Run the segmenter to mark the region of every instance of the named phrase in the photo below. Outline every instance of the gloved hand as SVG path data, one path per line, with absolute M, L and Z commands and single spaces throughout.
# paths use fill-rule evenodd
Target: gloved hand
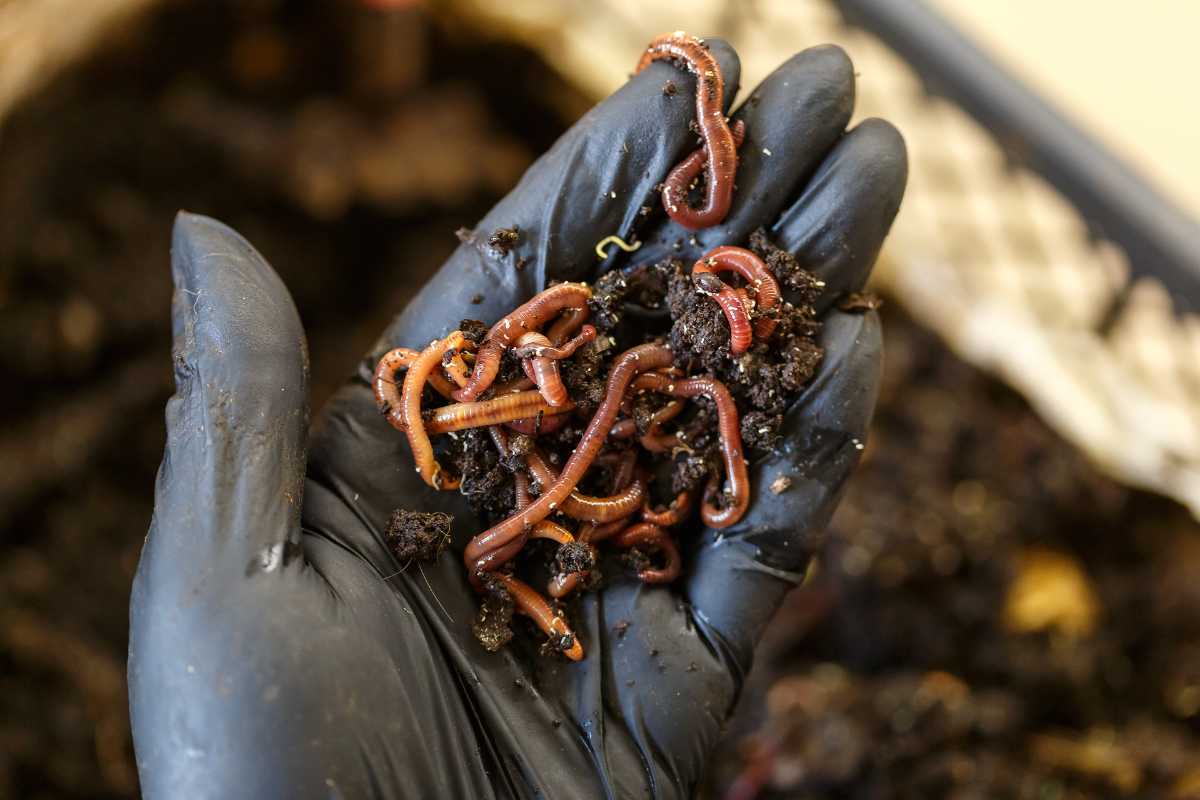
M 684 797 L 695 788 L 738 696 L 756 641 L 784 594 L 800 581 L 864 441 L 877 390 L 881 353 L 879 319 L 829 310 L 836 296 L 863 285 L 899 204 L 906 179 L 905 145 L 890 124 L 868 119 L 846 134 L 854 102 L 854 68 L 840 48 L 825 46 L 801 52 L 769 76 L 735 115 L 747 124 L 733 208 L 723 225 L 691 235 L 665 220 L 654 187 L 695 144 L 693 78 L 666 63 L 654 63 L 587 115 L 536 163 L 398 318 L 308 432 L 306 342 L 293 304 L 278 277 L 245 240 L 215 221 L 182 213 L 176 223 L 173 252 L 176 394 L 167 407 L 168 442 L 157 485 L 156 511 L 133 588 L 129 672 L 133 726 L 142 787 L 147 797 Z M 405 440 L 382 419 L 367 382 L 376 357 L 392 345 L 421 346 L 455 328 L 462 317 L 494 321 L 554 279 L 587 280 L 617 263 L 657 259 L 682 242 L 680 257 L 691 259 L 718 243 L 741 243 L 759 225 L 827 282 L 822 367 L 786 418 L 786 440 L 776 455 L 752 466 L 753 500 L 745 520 L 719 537 L 708 531 L 679 532 L 686 572 L 673 586 L 652 587 L 616 574 L 602 592 L 583 595 L 570 620 L 588 652 L 581 664 L 533 655 L 536 643 L 521 635 L 502 651 L 488 654 L 471 636 L 477 604 L 458 554 L 480 525 L 456 492 L 432 492 L 415 474 Z M 455 552 L 403 572 L 383 541 L 388 515 L 396 507 L 451 512 Z M 636 231 L 646 246 L 599 262 L 592 249 L 605 235 Z M 485 245 L 487 231 L 516 224 L 522 237 L 514 252 L 499 257 Z M 739 62 L 726 43 L 711 41 L 734 96 Z M 767 485 L 780 472 L 793 478 L 790 490 L 775 496 Z

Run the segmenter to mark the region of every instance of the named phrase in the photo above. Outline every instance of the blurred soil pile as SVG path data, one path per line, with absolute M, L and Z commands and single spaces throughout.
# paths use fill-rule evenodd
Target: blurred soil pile
M 170 2 L 98 56 L 69 71 L 5 120 L 0 158 L 0 377 L 8 389 L 0 404 L 0 797 L 124 798 L 136 796 L 124 682 L 129 585 L 151 513 L 152 485 L 163 442 L 162 407 L 171 390 L 168 255 L 171 217 L 180 207 L 217 216 L 243 232 L 276 267 L 293 293 L 310 337 L 315 405 L 327 397 L 409 295 L 457 244 L 453 231 L 473 224 L 587 104 L 531 53 L 458 28 L 432 25 L 420 9 L 280 0 Z M 774 626 L 710 785 L 715 796 L 733 782 L 750 796 L 1070 797 L 1178 792 L 1200 783 L 1200 543 L 1195 525 L 1176 507 L 1103 480 L 1008 391 L 957 360 L 918 326 L 889 309 L 887 383 L 868 456 L 835 520 L 830 552 L 809 589 L 794 594 Z

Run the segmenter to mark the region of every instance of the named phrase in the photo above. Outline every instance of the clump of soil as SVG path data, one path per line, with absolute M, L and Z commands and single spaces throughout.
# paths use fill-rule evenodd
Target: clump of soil
M 676 354 L 676 365 L 687 374 L 709 374 L 721 380 L 732 393 L 739 408 L 743 440 L 751 459 L 778 447 L 783 414 L 820 365 L 823 352 L 815 340 L 821 330 L 814 303 L 825 285 L 800 266 L 793 255 L 775 246 L 761 228 L 750 235 L 749 246 L 764 261 L 779 283 L 786 301 L 770 313 L 755 309 L 750 319 L 769 313 L 776 321 L 776 328 L 769 341 L 756 341 L 746 353 L 731 357 L 729 326 L 717 303 L 694 286 L 689 265 L 675 258 L 605 274 L 596 281 L 591 305 L 593 325 L 621 342 L 622 349 L 639 341 L 628 333 L 630 308 L 651 312 L 666 309 L 670 326 L 664 333 Z M 689 402 L 690 410 L 676 421 L 682 446 L 670 456 L 673 463 L 671 492 L 698 490 L 720 472 L 715 408 L 703 397 Z M 634 401 L 634 417 L 640 435 L 645 433 L 650 415 L 669 401 L 665 397 L 647 394 Z M 593 396 L 603 395 L 602 381 L 593 381 Z M 638 333 L 646 324 L 638 318 Z
M 519 242 L 520 236 L 520 231 L 518 226 L 514 225 L 507 228 L 501 227 L 494 230 L 489 236 L 487 243 L 490 248 L 501 256 L 505 256 L 515 248 Z
M 481 606 L 472 626 L 473 636 L 490 652 L 496 652 L 513 638 L 511 626 L 515 606 L 511 597 L 501 582 L 493 578 L 485 579 Z
M 576 542 L 572 542 L 560 546 L 555 557 L 557 569 L 562 573 L 587 572 L 595 566 L 595 552 L 590 546 Z
M 386 532 L 386 540 L 394 556 L 402 563 L 406 564 L 412 561 L 434 561 L 446 548 L 451 540 L 450 526 L 453 518 L 449 515 L 441 512 L 419 512 L 402 509 L 396 509 L 391 515 Z

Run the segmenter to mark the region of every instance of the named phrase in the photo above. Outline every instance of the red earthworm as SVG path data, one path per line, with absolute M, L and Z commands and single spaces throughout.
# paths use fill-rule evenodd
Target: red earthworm
M 585 544 L 606 539 L 622 530 L 628 525 L 632 515 L 602 524 L 586 522 L 580 526 L 576 536 L 578 542 Z M 633 481 L 638 455 L 632 450 L 626 450 L 615 454 L 616 464 L 613 468 L 611 485 L 614 492 L 618 492 L 624 489 Z M 561 598 L 573 591 L 585 577 L 587 573 L 577 572 L 554 575 L 548 586 L 548 592 L 552 597 Z
M 729 391 L 720 381 L 710 377 L 700 377 L 677 379 L 655 374 L 642 374 L 634 382 L 634 389 L 649 389 L 676 397 L 694 397 L 702 394 L 707 396 L 716 404 L 721 447 L 728 486 L 729 504 L 719 509 L 711 500 L 712 493 L 707 493 L 702 505 L 701 516 L 706 525 L 715 528 L 726 528 L 740 520 L 749 505 L 749 482 L 746 463 L 742 448 L 737 408 Z
M 746 281 L 746 288 L 754 294 L 754 300 L 760 312 L 766 312 L 754 322 L 754 335 L 760 340 L 768 339 L 778 322 L 771 314 L 780 306 L 781 293 L 778 283 L 765 264 L 755 253 L 744 248 L 726 245 L 713 248 L 694 264 L 692 275 L 735 272 Z
M 547 331 L 548 338 L 556 345 L 561 345 L 573 336 L 590 317 L 590 309 L 586 304 L 580 307 L 569 309 L 558 318 Z
M 494 577 L 500 581 L 511 596 L 518 611 L 530 617 L 567 657 L 574 661 L 582 660 L 584 653 L 580 643 L 562 617 L 556 614 L 544 598 L 524 582 L 503 573 L 494 573 Z
M 640 445 L 649 452 L 654 453 L 668 453 L 672 452 L 683 445 L 677 434 L 647 434 L 639 438 Z
M 637 430 L 635 421 L 630 418 L 624 418 L 615 422 L 610 431 L 610 437 L 616 439 L 629 439 L 636 435 Z
M 603 523 L 627 516 L 640 507 L 645 498 L 646 490 L 645 483 L 641 481 L 634 481 L 622 491 L 609 497 L 597 497 L 584 494 L 573 489 L 562 502 L 560 510 L 568 516 L 582 521 Z M 535 448 L 526 455 L 526 463 L 535 480 L 544 488 L 553 484 L 559 477 Z
M 705 169 L 707 158 L 707 149 L 701 146 L 690 154 L 673 169 L 664 183 L 663 193 L 664 207 L 668 201 L 668 191 L 671 195 L 671 201 L 686 206 L 690 188 Z M 740 119 L 730 127 L 735 149 L 740 149 L 745 139 L 745 124 Z M 721 220 L 717 219 L 711 224 L 718 224 Z
M 597 334 L 596 329 L 590 325 L 584 325 L 578 334 L 560 346 L 551 345 L 552 339 L 539 333 L 524 334 L 519 340 L 513 352 L 516 357 L 525 359 L 536 358 L 544 358 L 554 360 L 560 360 L 571 357 L 580 347 L 593 341 Z
M 737 165 L 737 146 L 724 114 L 723 103 L 724 81 L 718 63 L 704 43 L 697 38 L 678 32 L 655 37 L 643 54 L 634 72 L 639 72 L 654 61 L 667 59 L 680 63 L 697 76 L 696 116 L 703 140 L 703 161 L 691 155 L 673 169 L 664 182 L 662 194 L 663 204 L 668 215 L 680 225 L 693 230 L 709 227 L 720 223 L 729 211 Z M 688 202 L 688 191 L 700 171 L 703 162 L 708 176 L 704 206 L 694 209 Z
M 498 396 L 514 393 L 531 389 L 535 387 L 534 382 L 527 377 L 522 376 L 500 384 L 496 384 L 492 387 L 493 395 Z
M 449 349 L 462 347 L 466 339 L 461 331 L 454 331 L 442 340 L 433 342 L 411 363 L 401 389 L 401 418 L 418 473 L 427 484 L 437 489 L 456 489 L 459 485 L 459 478 L 446 478 L 433 453 L 432 446 L 421 415 L 421 397 L 424 385 L 431 373 L 439 366 L 443 353 Z
M 569 414 L 563 413 L 557 415 L 549 416 L 545 415 L 529 417 L 513 420 L 505 423 L 506 427 L 515 432 L 531 436 L 552 433 L 560 429 L 570 421 Z
M 420 351 L 399 347 L 389 351 L 382 356 L 375 369 L 372 383 L 377 404 L 389 423 L 399 430 L 404 431 L 401 412 L 401 384 L 395 380 L 396 373 L 403 369 L 407 369 L 420 354 Z M 429 374 L 429 381 L 436 391 L 444 397 L 449 398 L 455 389 L 445 377 L 435 370 Z
M 617 534 L 631 524 L 632 520 L 632 514 L 608 523 L 598 525 L 590 531 L 590 535 L 587 541 L 593 543 L 606 540 Z
M 517 471 L 513 473 L 514 486 L 515 506 L 518 511 L 522 510 L 529 505 L 532 501 L 529 489 L 529 481 L 528 476 L 523 472 Z
M 557 361 L 545 355 L 523 356 L 522 365 L 526 374 L 536 385 L 547 403 L 555 407 L 564 405 L 568 400 L 567 390 L 562 382 Z M 535 351 L 554 349 L 547 337 L 539 332 L 529 332 L 522 335 L 517 342 L 518 348 Z
M 641 516 L 644 521 L 664 528 L 671 527 L 680 523 L 687 517 L 691 510 L 692 494 L 686 490 L 679 493 L 670 505 L 663 509 L 655 509 L 648 503 L 643 506 Z
M 739 355 L 747 350 L 753 341 L 753 329 L 747 309 L 735 289 L 722 281 L 709 272 L 693 273 L 692 278 L 693 283 L 700 292 L 709 296 L 719 305 L 727 320 L 730 331 L 730 355 Z
M 566 544 L 575 542 L 575 537 L 565 528 L 558 524 L 548 520 L 542 520 L 534 525 L 529 534 L 529 538 L 537 538 L 548 539 L 556 542 L 560 544 Z
M 521 532 L 517 537 L 503 546 L 480 555 L 470 566 L 468 577 L 475 588 L 479 590 L 484 575 L 490 572 L 494 572 L 514 558 L 523 548 L 528 538 L 527 532 Z
M 493 383 L 499 371 L 501 357 L 524 333 L 537 330 L 554 316 L 563 310 L 585 308 L 592 294 L 591 287 L 581 283 L 562 283 L 551 287 L 541 292 L 493 325 L 477 352 L 474 369 L 466 385 L 454 393 L 454 399 L 461 401 L 473 401 Z
M 565 405 L 554 407 L 547 404 L 541 394 L 535 391 L 526 391 L 501 396 L 483 401 L 456 403 L 433 409 L 426 422 L 426 431 L 433 435 L 466 429 L 493 425 L 536 416 L 540 413 L 547 416 L 565 413 L 573 410 L 574 404 L 568 401 Z
M 623 548 L 646 546 L 656 548 L 664 557 L 666 562 L 663 568 L 646 568 L 639 571 L 637 576 L 646 584 L 669 583 L 677 578 L 681 570 L 682 562 L 678 548 L 669 533 L 659 526 L 646 522 L 639 522 L 627 528 L 614 538 L 614 545 Z
M 538 498 L 526 508 L 473 538 L 465 548 L 464 557 L 468 566 L 482 553 L 504 545 L 535 523 L 549 516 L 568 497 L 585 473 L 601 448 L 618 412 L 621 401 L 632 380 L 640 373 L 671 365 L 674 356 L 668 347 L 657 344 L 645 344 L 627 350 L 615 359 L 609 374 L 605 396 L 556 481 L 544 490 Z
M 462 350 L 451 350 L 444 354 L 442 360 L 442 368 L 453 383 L 460 387 L 464 385 L 469 375 L 469 370 L 464 360 Z M 465 346 L 472 347 L 475 346 L 468 340 Z

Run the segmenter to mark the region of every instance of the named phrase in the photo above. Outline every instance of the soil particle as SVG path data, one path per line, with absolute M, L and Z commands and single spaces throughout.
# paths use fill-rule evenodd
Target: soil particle
M 595 551 L 587 544 L 576 542 L 560 545 L 555 557 L 555 563 L 560 573 L 568 574 L 578 572 L 586 572 L 592 569 L 595 564 Z
M 513 250 L 518 243 L 520 238 L 520 231 L 517 224 L 507 228 L 503 227 L 497 228 L 491 233 L 487 241 L 489 248 L 498 255 L 504 256 Z
M 879 296 L 869 292 L 856 292 L 844 295 L 839 301 L 837 306 L 840 310 L 848 312 L 861 312 L 877 310 L 883 306 L 883 300 Z
M 515 508 L 514 483 L 509 465 L 503 464 L 485 429 L 469 429 L 457 433 L 455 438 L 451 439 L 451 459 L 457 474 L 461 475 L 460 491 L 467 499 L 473 510 L 489 521 L 502 519 Z
M 510 641 L 513 636 L 511 625 L 515 607 L 511 597 L 501 582 L 493 578 L 485 579 L 483 587 L 481 606 L 472 626 L 473 636 L 490 652 L 496 652 Z
M 793 482 L 792 478 L 786 475 L 779 475 L 773 480 L 769 486 L 769 490 L 776 495 L 784 493 L 791 487 Z
M 489 328 L 484 322 L 477 320 L 465 319 L 460 321 L 459 326 L 459 330 L 464 334 L 465 338 L 478 345 L 482 343 Z M 476 295 L 480 300 L 482 303 L 482 295 Z M 472 303 L 477 304 L 474 298 L 472 298 Z
M 780 430 L 783 420 L 782 414 L 771 414 L 761 411 L 752 411 L 742 416 L 740 428 L 743 442 L 753 455 L 769 453 L 776 447 L 781 439 Z
M 424 561 L 434 561 L 450 543 L 450 527 L 453 517 L 441 512 L 419 512 L 402 509 L 397 509 L 391 514 L 386 533 L 387 542 L 393 554 L 403 565 L 413 560 Z
M 482 303 L 485 299 L 484 295 L 480 294 L 474 294 L 470 299 L 470 303 L 473 305 L 478 305 Z
M 678 91 L 676 84 L 673 81 L 669 80 L 664 83 L 662 90 L 663 94 L 668 97 L 676 95 Z
M 560 362 L 560 372 L 563 382 L 576 405 L 578 415 L 586 419 L 593 414 L 605 395 L 608 363 L 613 345 L 609 337 L 601 336 L 589 344 L 579 349 L 573 358 Z
M 626 619 L 623 619 L 616 622 L 613 626 L 613 631 L 619 639 L 624 637 L 631 625 L 630 621 Z

